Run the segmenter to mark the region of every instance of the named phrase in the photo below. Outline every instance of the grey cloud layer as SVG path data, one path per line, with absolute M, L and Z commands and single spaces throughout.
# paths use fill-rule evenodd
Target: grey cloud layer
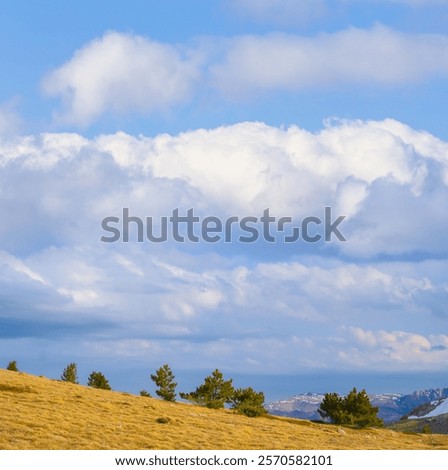
M 230 96 L 278 90 L 296 91 L 349 84 L 380 86 L 391 86 L 448 76 L 448 37 L 443 35 L 420 34 L 416 35 L 401 33 L 382 26 L 366 30 L 351 28 L 339 32 L 308 37 L 284 34 L 252 35 L 229 38 L 206 38 L 199 47 L 178 46 L 160 43 L 140 36 L 111 32 L 85 45 L 66 63 L 49 74 L 42 83 L 46 95 L 62 98 L 62 110 L 55 116 L 64 122 L 84 126 L 90 124 L 106 112 L 119 114 L 135 111 L 142 113 L 160 112 L 180 103 L 191 101 L 200 90 L 216 93 L 224 100 Z

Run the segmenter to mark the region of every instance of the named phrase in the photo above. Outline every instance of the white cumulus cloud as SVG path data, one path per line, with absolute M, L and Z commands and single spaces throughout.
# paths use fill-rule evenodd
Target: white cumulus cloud
M 425 335 L 406 332 L 405 331 L 367 330 L 360 328 L 350 327 L 348 330 L 356 342 L 350 350 L 350 354 L 342 354 L 342 358 L 347 362 L 359 366 L 363 365 L 372 368 L 384 367 L 385 363 L 390 363 L 395 370 L 400 370 L 400 367 L 406 367 L 417 370 L 427 368 L 432 369 L 448 359 L 448 349 L 445 344 L 447 339 L 442 335 Z
M 42 83 L 45 93 L 51 96 L 62 96 L 64 108 L 59 118 L 66 122 L 84 126 L 89 124 L 105 112 L 121 113 L 131 111 L 136 111 L 144 113 L 165 110 L 175 103 L 181 102 L 190 95 L 192 87 L 199 75 L 197 62 L 187 51 L 139 36 L 114 32 L 109 32 L 85 45 L 75 53 L 69 61 L 49 74 Z
M 47 237 L 57 242 L 87 238 L 102 231 L 98 221 L 109 215 L 121 215 L 122 208 L 129 208 L 131 215 L 153 216 L 157 227 L 161 216 L 170 216 L 173 209 L 186 210 L 191 207 L 201 216 L 214 215 L 225 218 L 231 215 L 260 217 L 267 206 L 273 215 L 293 217 L 296 222 L 307 216 L 323 217 L 323 206 L 332 206 L 334 216 L 346 215 L 341 230 L 348 241 L 334 246 L 337 250 L 356 257 L 374 257 L 380 254 L 401 255 L 418 252 L 439 255 L 448 251 L 445 234 L 448 228 L 445 210 L 448 193 L 448 143 L 426 132 L 415 130 L 397 121 L 346 121 L 330 123 L 318 133 L 312 133 L 295 126 L 283 129 L 261 123 L 247 122 L 208 130 L 200 129 L 172 136 L 136 137 L 121 133 L 88 140 L 76 134 L 48 134 L 1 140 L 0 165 L 4 170 L 0 177 L 1 189 L 0 210 L 10 214 L 7 222 L 0 229 L 6 248 L 19 245 L 27 233 L 38 244 Z M 18 227 L 27 223 L 27 231 L 17 237 Z M 28 224 L 31 214 L 36 223 Z
M 107 349 L 116 341 L 123 345 L 114 355 L 135 354 L 140 340 L 154 346 L 161 356 L 186 366 L 201 354 L 203 367 L 223 364 L 236 370 L 278 371 L 295 372 L 307 367 L 364 368 L 368 363 L 379 370 L 389 370 L 391 359 L 407 368 L 430 366 L 435 369 L 446 363 L 447 339 L 439 333 L 446 327 L 448 290 L 446 202 L 448 198 L 448 143 L 424 131 L 417 131 L 397 121 L 333 121 L 314 134 L 298 127 L 279 128 L 255 122 L 185 132 L 178 135 L 136 136 L 120 133 L 89 139 L 74 133 L 0 138 L 0 213 L 4 222 L 0 228 L 0 315 L 20 331 L 31 321 L 54 322 L 71 333 L 77 324 L 90 351 Z M 325 245 L 240 244 L 124 243 L 101 243 L 101 220 L 109 215 L 121 217 L 124 206 L 135 216 L 157 218 L 193 208 L 197 216 L 260 216 L 267 206 L 275 216 L 290 216 L 297 220 L 310 215 L 322 216 L 323 205 L 332 205 L 334 213 L 348 216 L 341 228 L 348 241 L 333 244 L 330 252 Z

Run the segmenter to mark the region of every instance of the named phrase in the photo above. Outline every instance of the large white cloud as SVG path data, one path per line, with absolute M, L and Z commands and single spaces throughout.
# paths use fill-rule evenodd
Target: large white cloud
M 75 134 L 52 134 L 7 139 L 1 144 L 0 163 L 3 167 L 1 211 L 10 214 L 0 230 L 8 247 L 18 246 L 27 240 L 26 235 L 34 234 L 34 244 L 47 238 L 59 243 L 100 233 L 99 222 L 103 216 L 120 216 L 123 208 L 128 207 L 133 215 L 161 217 L 168 216 L 177 207 L 185 211 L 192 206 L 201 216 L 213 215 L 224 217 L 232 215 L 261 217 L 263 210 L 269 206 L 272 215 L 294 217 L 296 221 L 307 216 L 323 217 L 323 206 L 332 206 L 334 216 L 345 215 L 343 230 L 348 242 L 336 244 L 336 249 L 352 256 L 373 257 L 381 254 L 404 255 L 418 252 L 436 255 L 447 253 L 445 205 L 448 189 L 448 144 L 426 132 L 414 130 L 395 120 L 375 122 L 352 121 L 330 124 L 319 133 L 311 133 L 295 126 L 285 129 L 249 122 L 208 130 L 189 131 L 176 136 L 135 137 L 120 133 L 89 140 Z M 17 233 L 21 224 L 26 224 L 31 217 L 34 221 L 23 235 Z
M 193 85 L 199 76 L 197 58 L 192 57 L 188 51 L 135 35 L 111 32 L 90 42 L 77 51 L 68 62 L 50 73 L 44 80 L 43 89 L 49 96 L 62 96 L 65 108 L 59 117 L 64 121 L 80 125 L 87 125 L 100 115 L 107 112 L 121 113 L 131 111 L 149 112 L 166 110 L 174 103 L 180 102 L 189 97 Z
M 417 131 L 397 121 L 351 121 L 330 123 L 317 134 L 293 126 L 286 129 L 248 122 L 209 130 L 199 129 L 174 136 L 136 137 L 122 133 L 89 139 L 76 134 L 63 134 L 2 138 L 0 142 L 0 214 L 4 223 L 0 229 L 0 316 L 12 327 L 37 321 L 59 325 L 61 337 L 83 326 L 81 353 L 133 357 L 151 351 L 159 360 L 173 360 L 184 367 L 196 359 L 204 368 L 223 365 L 238 370 L 295 372 L 307 367 L 363 368 L 376 355 L 375 367 L 387 369 L 390 357 L 410 368 L 414 357 L 418 366 L 436 369 L 445 360 L 444 339 L 436 337 L 446 324 L 448 298 L 446 220 L 448 144 L 426 132 Z M 111 215 L 121 216 L 123 206 L 140 216 L 169 216 L 175 207 L 192 208 L 201 216 L 260 215 L 267 206 L 278 216 L 320 215 L 324 204 L 333 205 L 336 214 L 348 215 L 341 229 L 348 241 L 334 244 L 331 253 L 320 245 L 310 249 L 301 244 L 285 252 L 283 246 L 200 245 L 134 243 L 100 243 L 102 218 Z M 393 261 L 380 257 L 386 253 Z

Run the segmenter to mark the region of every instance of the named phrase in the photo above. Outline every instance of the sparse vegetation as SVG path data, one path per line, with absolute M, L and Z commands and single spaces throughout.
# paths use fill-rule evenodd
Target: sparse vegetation
M 111 386 L 110 386 L 109 382 L 104 375 L 100 372 L 93 371 L 89 376 L 87 385 L 90 387 L 100 389 L 107 390 L 111 390 Z
M 141 390 L 140 392 L 140 396 L 145 397 L 151 397 L 151 395 L 148 391 L 144 390 Z
M 25 387 L 12 385 L 1 383 L 0 384 L 0 392 L 11 392 L 16 394 L 25 393 L 32 393 L 31 389 L 29 387 Z
M 75 384 L 79 384 L 78 380 L 77 367 L 76 363 L 71 363 L 66 366 L 61 376 L 61 380 Z
M 430 434 L 432 433 L 431 428 L 428 423 L 422 427 L 422 431 L 420 431 L 424 434 Z
M 177 384 L 174 380 L 175 378 L 173 373 L 168 364 L 165 364 L 159 368 L 156 373 L 151 375 L 151 378 L 158 388 L 155 393 L 161 398 L 166 401 L 175 402 L 176 400 L 176 391 Z
M 160 424 L 167 424 L 171 422 L 170 418 L 165 417 L 161 417 L 156 419 L 156 422 Z
M 335 393 L 326 393 L 318 411 L 324 420 L 329 419 L 333 424 L 352 425 L 359 427 L 378 427 L 384 425 L 383 421 L 377 417 L 378 407 L 372 406 L 365 390 L 358 392 L 354 387 L 346 397 L 342 397 Z
M 8 363 L 7 368 L 6 370 L 10 371 L 19 372 L 18 366 L 17 365 L 17 361 L 13 360 Z

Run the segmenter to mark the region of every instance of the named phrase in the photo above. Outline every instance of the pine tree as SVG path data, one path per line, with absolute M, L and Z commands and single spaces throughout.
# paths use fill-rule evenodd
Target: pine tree
M 77 366 L 76 363 L 71 363 L 66 366 L 61 376 L 61 380 L 75 384 L 78 384 Z
M 174 380 L 174 375 L 168 364 L 165 364 L 157 370 L 155 374 L 151 374 L 151 378 L 157 386 L 156 394 L 165 401 L 176 402 L 176 390 L 177 384 Z
M 343 408 L 342 397 L 335 393 L 326 393 L 318 411 L 318 412 L 324 420 L 327 419 L 336 424 L 341 424 L 342 420 Z
M 379 408 L 372 406 L 365 390 L 358 392 L 354 387 L 346 397 L 342 397 L 335 393 L 326 393 L 318 411 L 322 418 L 329 419 L 333 424 L 353 425 L 358 427 L 377 426 L 382 426 L 384 423 L 377 415 Z
M 151 397 L 151 394 L 146 390 L 141 390 L 140 392 L 140 396 L 145 397 Z
M 232 379 L 228 380 L 223 380 L 223 375 L 217 368 L 212 374 L 204 379 L 204 383 L 198 387 L 194 392 L 186 393 L 180 393 L 180 397 L 184 399 L 203 406 L 216 409 L 224 407 L 225 403 L 229 403 L 234 393 L 234 389 L 232 383 Z
M 90 387 L 94 388 L 107 390 L 111 390 L 111 387 L 108 381 L 104 375 L 100 372 L 93 371 L 89 376 L 87 385 Z
M 383 421 L 376 416 L 380 408 L 372 406 L 372 405 L 364 388 L 361 392 L 357 392 L 356 388 L 355 388 L 344 398 L 344 410 L 347 417 L 348 424 L 351 424 L 359 427 L 374 426 L 379 426 L 383 425 Z
M 9 362 L 6 370 L 10 371 L 19 372 L 19 370 L 17 366 L 17 361 L 14 360 Z
M 267 413 L 267 412 L 263 405 L 265 400 L 264 393 L 255 391 L 250 387 L 244 389 L 240 388 L 235 390 L 230 400 L 231 405 L 232 409 L 237 411 L 250 417 L 256 417 L 261 416 Z

